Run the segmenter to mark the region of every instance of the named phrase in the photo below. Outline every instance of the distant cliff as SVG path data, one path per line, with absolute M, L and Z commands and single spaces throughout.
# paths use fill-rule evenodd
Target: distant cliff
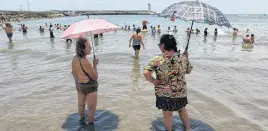
M 3 21 L 18 21 L 28 19 L 36 19 L 47 18 L 64 17 L 64 14 L 58 12 L 50 11 L 0 11 L 0 20 Z

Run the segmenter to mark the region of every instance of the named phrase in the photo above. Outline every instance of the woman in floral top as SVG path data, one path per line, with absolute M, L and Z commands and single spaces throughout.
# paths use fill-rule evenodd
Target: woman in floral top
M 190 131 L 190 126 L 189 121 L 188 114 L 185 107 L 188 103 L 187 98 L 187 90 L 185 78 L 185 74 L 190 74 L 192 67 L 188 59 L 188 54 L 189 53 L 185 52 L 181 55 L 177 50 L 177 44 L 175 39 L 172 35 L 166 34 L 161 37 L 159 47 L 162 53 L 162 54 L 156 56 L 152 58 L 149 62 L 148 66 L 145 67 L 144 71 L 144 75 L 148 81 L 155 85 L 156 105 L 157 109 L 162 109 L 164 118 L 164 124 L 167 131 L 172 131 L 172 114 L 174 110 L 178 112 L 183 123 L 186 131 Z M 156 79 L 151 76 L 154 71 L 156 74 Z

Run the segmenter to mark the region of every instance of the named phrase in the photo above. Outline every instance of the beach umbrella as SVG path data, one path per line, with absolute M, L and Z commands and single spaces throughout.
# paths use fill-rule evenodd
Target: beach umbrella
M 228 20 L 221 12 L 221 11 L 214 7 L 199 1 L 200 0 L 195 0 L 197 1 L 186 1 L 178 3 L 173 4 L 169 6 L 161 12 L 159 16 L 167 18 L 172 16 L 173 17 L 187 21 L 191 21 L 192 22 L 191 26 L 190 35 L 188 38 L 187 46 L 186 47 L 185 51 L 189 50 L 188 49 L 190 38 L 191 35 L 194 22 L 199 23 L 205 23 L 210 25 L 214 25 L 223 26 L 230 28 L 231 26 Z
M 62 39 L 70 39 L 82 37 L 86 37 L 90 36 L 92 41 L 92 45 L 94 57 L 95 57 L 94 45 L 93 44 L 92 35 L 97 34 L 113 31 L 121 29 L 120 28 L 120 27 L 103 19 L 86 19 L 73 24 L 65 30 L 61 36 Z

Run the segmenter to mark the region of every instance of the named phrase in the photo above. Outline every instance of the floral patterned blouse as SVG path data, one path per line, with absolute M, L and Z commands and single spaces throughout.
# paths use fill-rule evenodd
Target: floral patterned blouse
M 149 64 L 143 69 L 153 72 L 153 70 L 156 74 L 156 79 L 160 81 L 159 82 L 155 87 L 155 94 L 160 97 L 178 98 L 182 98 L 187 96 L 187 90 L 185 78 L 185 74 L 189 74 L 191 72 L 192 68 L 191 64 L 186 56 L 182 54 L 174 53 L 172 57 L 169 59 L 167 55 L 162 54 L 154 57 L 149 61 Z

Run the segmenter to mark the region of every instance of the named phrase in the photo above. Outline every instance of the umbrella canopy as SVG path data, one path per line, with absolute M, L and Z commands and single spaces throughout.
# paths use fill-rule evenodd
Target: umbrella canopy
M 160 16 L 164 17 L 168 17 L 173 16 L 176 18 L 177 18 L 188 21 L 192 21 L 200 23 L 206 23 L 212 25 L 225 26 L 229 28 L 231 27 L 231 26 L 228 20 L 221 12 L 221 11 L 214 7 L 199 1 L 199 0 L 195 1 L 186 1 L 178 3 L 173 4 L 168 7 L 161 12 Z
M 178 3 L 173 4 L 168 7 L 161 12 L 160 16 L 165 17 L 170 17 L 170 16 L 184 20 L 188 21 L 192 21 L 192 23 L 190 33 L 185 51 L 189 50 L 188 49 L 190 38 L 194 22 L 202 23 L 206 23 L 212 25 L 224 26 L 230 28 L 231 26 L 228 20 L 221 12 L 221 11 L 214 7 L 199 1 L 200 0 L 195 0 L 197 1 L 186 1 Z
M 83 37 L 95 34 L 105 33 L 106 32 L 118 30 L 120 29 L 120 27 L 113 24 L 103 19 L 87 19 L 73 24 L 64 31 L 61 37 L 61 38 L 65 39 L 69 39 Z

